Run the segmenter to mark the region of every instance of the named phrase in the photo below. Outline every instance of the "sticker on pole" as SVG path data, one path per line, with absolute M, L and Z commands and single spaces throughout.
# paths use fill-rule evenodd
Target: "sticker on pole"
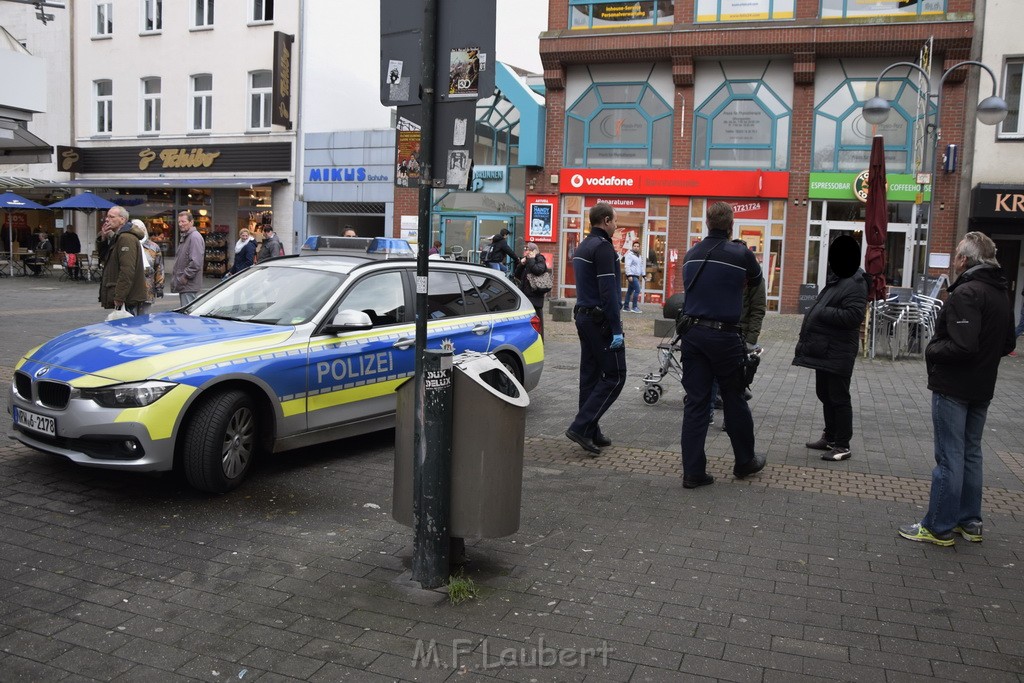
M 416 294 L 428 294 L 427 281 L 427 277 L 423 276 L 415 276 L 416 286 Z

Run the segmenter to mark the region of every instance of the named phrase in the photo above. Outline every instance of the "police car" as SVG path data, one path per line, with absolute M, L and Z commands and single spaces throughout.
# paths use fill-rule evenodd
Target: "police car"
M 138 471 L 165 471 L 180 467 L 193 487 L 218 494 L 240 485 L 259 453 L 283 451 L 394 427 L 397 387 L 414 373 L 415 261 L 365 253 L 289 256 L 259 264 L 231 278 L 180 310 L 97 324 L 70 331 L 28 352 L 16 365 L 10 399 L 15 439 L 29 446 L 92 467 Z M 428 347 L 493 353 L 529 391 L 538 384 L 545 356 L 535 309 L 512 283 L 497 272 L 477 265 L 448 261 L 431 261 L 428 282 Z

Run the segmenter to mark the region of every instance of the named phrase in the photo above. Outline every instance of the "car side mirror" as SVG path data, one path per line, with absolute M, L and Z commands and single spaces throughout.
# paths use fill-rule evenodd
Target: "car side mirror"
M 340 332 L 368 330 L 373 328 L 373 324 L 369 316 L 366 312 L 350 309 L 346 309 L 338 312 L 330 322 L 325 327 L 325 333 L 335 334 Z

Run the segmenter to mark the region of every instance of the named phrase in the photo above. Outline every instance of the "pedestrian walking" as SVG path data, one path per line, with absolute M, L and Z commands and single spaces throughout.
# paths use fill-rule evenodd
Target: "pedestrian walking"
M 602 447 L 610 446 L 613 442 L 601 432 L 600 419 L 619 396 L 626 381 L 625 345 L 620 315 L 620 262 L 612 241 L 618 228 L 613 207 L 600 201 L 590 211 L 590 231 L 577 247 L 573 259 L 577 296 L 574 317 L 581 348 L 579 372 L 579 410 L 565 434 L 589 453 L 597 455 Z
M 743 397 L 744 381 L 743 364 L 747 353 L 740 323 L 745 288 L 757 286 L 763 278 L 760 266 L 754 254 L 745 245 L 730 242 L 733 225 L 733 209 L 727 202 L 714 202 L 708 206 L 706 213 L 707 237 L 686 252 L 682 273 L 686 296 L 677 328 L 681 335 L 683 375 L 682 384 L 686 395 L 681 433 L 683 487 L 688 489 L 713 484 L 714 478 L 706 472 L 707 461 L 705 448 L 713 382 L 717 380 L 722 397 L 724 414 L 735 459 L 733 471 L 736 478 L 743 478 L 764 469 L 767 456 L 755 453 L 753 422 L 749 407 Z
M 141 240 L 142 253 L 146 286 L 146 300 L 138 306 L 137 315 L 143 315 L 149 313 L 153 304 L 157 298 L 162 298 L 165 278 L 163 266 L 163 259 L 161 247 L 149 238 L 148 230 L 143 222 L 137 219 L 130 222 L 144 233 Z
M 514 276 L 520 288 L 534 306 L 540 321 L 540 334 L 543 339 L 543 328 L 544 324 L 543 309 L 545 296 L 550 290 L 551 277 L 544 255 L 540 253 L 538 246 L 531 242 L 525 245 L 524 255 L 517 263 Z M 538 280 L 547 273 L 546 283 Z
M 1013 314 L 1008 295 L 1009 288 L 996 257 L 996 246 L 989 237 L 979 232 L 968 232 L 957 246 L 953 264 L 956 281 L 948 288 L 949 298 L 938 314 L 934 335 L 925 350 L 928 386 L 932 393 L 932 412 L 935 466 L 933 470 L 928 512 L 920 522 L 899 527 L 898 534 L 905 539 L 952 547 L 956 534 L 971 542 L 983 541 L 982 498 L 982 438 L 989 405 L 993 397 L 1000 359 L 1012 351 L 1015 344 Z
M 640 313 L 639 303 L 645 274 L 645 263 L 641 255 L 641 246 L 639 241 L 634 241 L 631 250 L 624 255 L 627 284 L 625 299 L 622 310 Z
M 181 242 L 180 241 L 172 272 L 171 291 L 179 294 L 179 299 L 181 306 L 186 306 L 196 299 L 201 289 L 205 255 L 205 242 L 203 237 L 194 226 L 194 219 L 190 211 L 183 211 L 178 214 L 178 223 Z
M 829 271 L 826 284 L 804 317 L 792 364 L 815 370 L 815 393 L 822 406 L 824 428 L 820 438 L 805 444 L 808 449 L 824 451 L 821 460 L 838 462 L 851 458 L 850 442 L 853 432 L 853 413 L 850 388 L 855 361 L 859 348 L 860 328 L 865 316 L 870 279 L 859 266 L 861 249 L 857 241 L 849 235 L 840 235 L 830 244 L 827 255 Z
M 234 259 L 231 267 L 227 275 L 228 276 L 241 272 L 254 264 L 256 253 L 256 244 L 247 228 L 242 228 L 239 232 L 239 236 L 234 249 Z
M 260 263 L 284 255 L 282 246 L 273 229 L 269 227 L 265 227 L 263 231 L 264 237 L 262 244 L 257 255 L 256 263 Z
M 61 237 L 61 249 L 65 254 L 66 261 L 71 279 L 76 280 L 82 279 L 81 268 L 78 257 L 81 251 L 81 242 L 74 225 L 70 224 L 65 229 Z
M 101 276 L 99 298 L 101 306 L 106 309 L 124 309 L 133 315 L 138 314 L 139 305 L 146 301 L 146 286 L 141 243 L 143 232 L 136 226 L 128 222 L 128 212 L 124 207 L 116 206 L 109 209 L 106 221 L 111 227 L 116 226 Z
M 485 263 L 488 267 L 505 272 L 505 262 L 507 258 L 511 258 L 514 264 L 517 256 L 507 242 L 507 237 L 511 232 L 506 228 L 502 228 L 499 233 L 493 236 L 490 245 Z

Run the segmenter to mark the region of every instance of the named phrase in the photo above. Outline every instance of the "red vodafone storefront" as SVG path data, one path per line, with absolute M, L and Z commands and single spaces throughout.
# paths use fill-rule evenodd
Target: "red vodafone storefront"
M 638 240 L 647 266 L 647 280 L 642 300 L 647 303 L 659 303 L 681 289 L 680 264 L 686 249 L 706 235 L 703 218 L 707 202 L 723 200 L 733 205 L 735 214 L 734 237 L 743 239 L 761 260 L 766 280 L 769 310 L 779 311 L 782 287 L 785 224 L 789 179 L 788 172 L 598 169 L 564 169 L 559 173 L 559 198 L 531 198 L 542 203 L 548 200 L 558 214 L 557 229 L 550 239 L 558 245 L 556 254 L 557 296 L 575 298 L 575 285 L 571 261 L 576 247 L 589 228 L 588 211 L 599 201 L 607 202 L 616 209 L 619 231 L 615 247 L 622 254 Z

